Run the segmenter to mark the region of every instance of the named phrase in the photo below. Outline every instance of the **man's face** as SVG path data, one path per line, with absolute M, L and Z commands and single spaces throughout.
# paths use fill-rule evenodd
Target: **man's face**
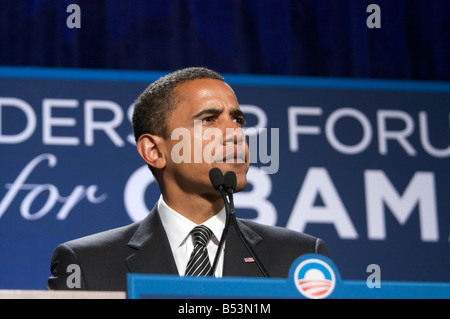
M 237 181 L 237 191 L 244 189 L 247 183 L 246 174 L 249 167 L 249 152 L 245 137 L 242 131 L 244 116 L 240 108 L 233 90 L 224 82 L 211 79 L 196 79 L 179 84 L 175 89 L 177 104 L 167 121 L 170 137 L 164 141 L 165 145 L 166 166 L 164 174 L 168 174 L 176 180 L 177 184 L 185 190 L 196 193 L 209 192 L 213 190 L 209 177 L 209 170 L 214 167 L 220 168 L 223 173 L 230 170 L 236 173 Z

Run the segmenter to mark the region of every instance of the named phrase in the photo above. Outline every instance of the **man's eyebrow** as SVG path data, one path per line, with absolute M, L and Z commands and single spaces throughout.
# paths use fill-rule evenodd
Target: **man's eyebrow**
M 242 110 L 236 108 L 234 109 L 229 113 L 232 115 L 236 117 L 240 117 L 244 118 L 245 116 L 245 115 L 242 111 Z
M 202 117 L 204 115 L 216 115 L 221 113 L 222 111 L 223 110 L 212 108 L 208 108 L 210 109 L 206 109 L 202 110 L 194 115 L 192 118 L 194 119 Z
M 192 118 L 195 119 L 199 118 L 205 115 L 217 115 L 223 112 L 223 110 L 214 108 L 208 108 L 210 109 L 206 109 L 202 110 L 194 115 L 193 116 Z M 235 108 L 229 113 L 233 116 L 240 117 L 245 117 L 245 115 L 240 109 Z

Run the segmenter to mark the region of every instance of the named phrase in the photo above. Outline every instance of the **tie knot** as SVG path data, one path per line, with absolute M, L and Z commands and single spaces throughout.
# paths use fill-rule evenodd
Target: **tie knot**
M 209 228 L 203 225 L 200 225 L 193 228 L 192 232 L 195 244 L 196 245 L 201 245 L 205 247 L 208 241 L 211 236 L 212 232 Z

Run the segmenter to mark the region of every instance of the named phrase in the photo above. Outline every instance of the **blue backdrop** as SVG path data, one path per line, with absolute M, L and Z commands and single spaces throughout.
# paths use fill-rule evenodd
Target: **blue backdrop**
M 172 70 L 187 66 L 202 65 L 227 73 L 246 73 L 315 76 L 450 80 L 450 1 L 444 0 L 204 0 L 0 0 L 0 65 L 24 65 L 54 67 L 133 69 L 140 70 Z M 80 10 L 81 28 L 69 29 L 66 24 L 69 13 L 65 12 L 69 4 L 79 4 Z M 379 4 L 381 28 L 367 28 L 366 21 L 370 15 L 367 11 L 368 4 Z
M 343 279 L 367 279 L 367 265 L 380 265 L 382 280 L 449 281 L 450 199 L 449 145 L 450 85 L 442 82 L 410 82 L 227 75 L 226 79 L 235 90 L 242 108 L 248 115 L 247 132 L 253 154 L 248 189 L 236 196 L 237 216 L 310 233 L 324 239 Z M 159 193 L 150 173 L 137 153 L 131 134 L 130 117 L 134 100 L 150 82 L 159 77 L 161 73 L 106 71 L 0 68 L 0 187 L 0 288 L 44 288 L 49 274 L 49 264 L 52 251 L 59 242 L 130 223 L 143 217 L 157 200 Z M 264 150 L 265 139 L 270 140 L 271 148 Z
M 239 216 L 310 233 L 326 240 L 332 258 L 344 279 L 367 279 L 367 265 L 379 264 L 382 280 L 450 281 L 450 207 L 449 190 L 450 122 L 450 2 L 446 0 L 216 0 L 0 0 L 0 289 L 45 289 L 51 253 L 60 242 L 132 222 L 143 217 L 158 197 L 158 189 L 137 153 L 131 135 L 130 119 L 133 101 L 150 82 L 169 71 L 188 66 L 206 66 L 225 74 L 247 115 L 249 140 L 255 161 L 249 173 L 249 188 L 235 198 Z M 380 28 L 368 28 L 369 4 L 379 5 Z M 80 28 L 69 28 L 70 4 L 79 5 Z M 276 146 L 264 153 L 261 147 L 267 137 Z

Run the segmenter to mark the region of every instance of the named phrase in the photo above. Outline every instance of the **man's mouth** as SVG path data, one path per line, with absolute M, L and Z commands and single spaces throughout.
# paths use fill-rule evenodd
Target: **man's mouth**
M 246 161 L 246 159 L 245 152 L 230 152 L 232 153 L 228 153 L 224 158 L 223 156 L 223 162 L 228 163 L 245 163 Z
M 222 155 L 218 154 L 217 162 L 230 163 L 246 163 L 247 158 L 246 157 L 245 147 L 242 147 L 238 145 L 234 145 L 230 148 L 229 145 L 221 150 L 223 151 Z

